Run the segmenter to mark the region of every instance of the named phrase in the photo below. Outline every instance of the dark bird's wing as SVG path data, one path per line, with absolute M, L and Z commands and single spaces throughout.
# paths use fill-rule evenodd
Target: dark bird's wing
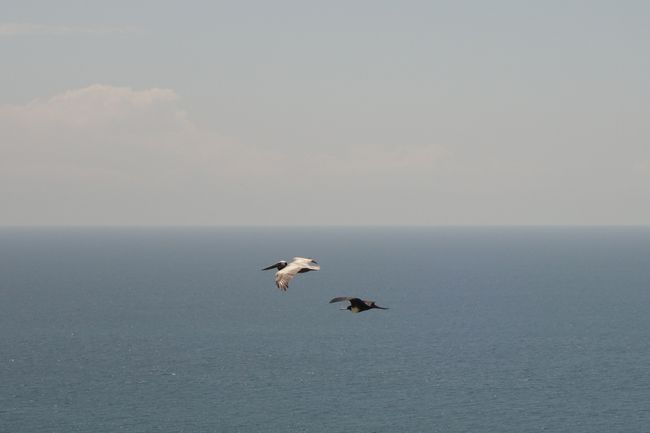
M 346 301 L 349 301 L 352 307 L 356 307 L 362 309 L 367 309 L 370 305 L 370 301 L 366 301 L 359 299 L 361 298 L 349 297 L 336 297 L 331 300 L 330 303 Z
M 353 308 L 366 309 L 371 305 L 372 301 L 362 300 L 359 298 L 352 298 L 348 300 Z
M 353 299 L 357 299 L 358 298 L 346 297 L 336 297 L 332 299 L 328 302 L 331 303 L 346 301 L 349 301 Z

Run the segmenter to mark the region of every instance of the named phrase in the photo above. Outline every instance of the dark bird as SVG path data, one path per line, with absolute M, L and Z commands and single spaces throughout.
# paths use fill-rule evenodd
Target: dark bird
M 286 291 L 289 283 L 298 273 L 302 273 L 320 270 L 320 267 L 314 259 L 309 258 L 295 257 L 292 262 L 288 263 L 286 261 L 282 260 L 275 264 L 261 270 L 269 270 L 275 268 L 279 270 L 275 275 L 276 286 L 281 290 Z
M 344 310 L 349 310 L 354 313 L 359 313 L 367 310 L 374 309 L 380 309 L 384 310 L 389 309 L 383 307 L 377 306 L 374 301 L 367 300 L 363 300 L 359 298 L 349 297 L 337 297 L 330 300 L 330 303 L 340 302 L 345 301 L 349 301 L 350 305 Z

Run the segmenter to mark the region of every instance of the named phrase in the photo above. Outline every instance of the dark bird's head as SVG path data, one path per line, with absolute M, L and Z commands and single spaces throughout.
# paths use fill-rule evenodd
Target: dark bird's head
M 275 264 L 262 269 L 262 270 L 266 270 L 275 269 L 273 268 L 280 270 L 286 267 L 287 266 L 287 262 L 283 260 L 281 260 Z

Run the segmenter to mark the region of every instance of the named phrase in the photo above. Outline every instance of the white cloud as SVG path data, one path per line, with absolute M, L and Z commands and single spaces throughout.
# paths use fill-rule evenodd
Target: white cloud
M 181 97 L 172 89 L 151 88 L 139 90 L 105 85 L 94 85 L 21 104 L 0 106 L 0 224 L 176 224 L 332 222 L 477 222 L 471 217 L 481 210 L 489 222 L 506 218 L 537 222 L 545 220 L 528 216 L 539 209 L 565 212 L 552 203 L 569 201 L 577 192 L 598 189 L 598 195 L 581 193 L 582 200 L 592 202 L 590 214 L 597 215 L 599 196 L 619 197 L 633 203 L 647 191 L 647 158 L 638 157 L 634 169 L 624 174 L 617 165 L 588 160 L 573 171 L 569 164 L 581 159 L 573 156 L 569 147 L 562 153 L 566 161 L 557 159 L 554 152 L 526 157 L 516 152 L 507 153 L 492 146 L 472 147 L 478 154 L 456 147 L 449 150 L 438 145 L 376 144 L 369 142 L 345 147 L 331 132 L 332 145 L 273 147 L 264 142 L 243 143 L 195 123 L 182 107 Z M 647 206 L 637 205 L 641 216 L 647 214 Z M 574 213 L 577 221 L 584 212 L 576 207 Z M 615 221 L 615 214 L 602 219 Z
M 272 190 L 291 184 L 283 212 L 276 209 L 276 219 L 284 218 L 301 204 L 290 197 L 306 196 L 314 186 L 322 186 L 331 194 L 339 195 L 341 190 L 353 197 L 356 184 L 377 187 L 370 177 L 382 175 L 407 177 L 429 172 L 445 155 L 440 149 L 433 147 L 388 148 L 363 144 L 349 149 L 336 148 L 318 150 L 313 148 L 275 149 L 258 142 L 246 145 L 195 124 L 181 107 L 179 96 L 173 90 L 154 88 L 141 90 L 103 85 L 93 85 L 85 88 L 71 90 L 47 99 L 39 99 L 24 104 L 0 106 L 0 200 L 8 205 L 0 223 L 18 223 L 29 214 L 28 223 L 146 223 L 162 213 L 166 223 L 239 221 L 243 214 L 255 221 L 261 208 L 274 207 Z M 130 215 L 123 220 L 115 219 L 121 213 Z
M 99 85 L 94 85 L 86 88 L 70 91 L 46 100 L 38 100 L 22 105 L 0 107 L 0 123 L 2 127 L 2 145 L 6 156 L 0 164 L 18 171 L 33 165 L 55 167 L 59 166 L 107 169 L 119 172 L 132 171 L 131 164 L 136 161 L 146 164 L 155 156 L 180 157 L 183 152 L 201 141 L 194 127 L 177 105 L 177 96 L 172 90 L 155 88 L 140 91 L 124 88 Z
M 121 33 L 131 33 L 137 30 L 133 28 L 127 27 L 97 26 L 80 26 L 50 25 L 33 23 L 19 22 L 0 22 L 0 37 L 5 36 L 36 35 L 52 35 L 75 34 L 96 34 L 94 35 Z
M 360 145 L 345 149 L 271 149 L 264 146 L 246 147 L 228 141 L 213 131 L 203 129 L 194 124 L 180 107 L 178 95 L 172 90 L 155 88 L 141 90 L 103 85 L 94 85 L 69 91 L 45 100 L 35 100 L 23 105 L 0 105 L 0 119 L 2 142 L 6 157 L 0 163 L 7 168 L 21 170 L 27 166 L 64 164 L 71 166 L 136 173 L 134 166 L 138 162 L 145 174 L 147 165 L 165 160 L 170 166 L 212 167 L 234 174 L 255 176 L 302 171 L 304 165 L 310 174 L 339 175 L 366 173 L 393 173 L 408 171 L 431 170 L 432 164 L 446 156 L 441 148 L 431 146 L 417 147 L 386 148 L 370 145 Z M 314 166 L 310 161 L 318 161 Z

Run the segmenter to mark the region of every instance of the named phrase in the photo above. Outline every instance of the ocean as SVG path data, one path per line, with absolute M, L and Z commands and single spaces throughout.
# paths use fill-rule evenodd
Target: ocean
M 0 228 L 0 433 L 304 432 L 494 432 L 648 433 L 650 424 L 650 227 L 534 227 L 330 228 Z M 274 287 L 273 272 L 260 269 L 293 256 L 314 257 L 323 269 L 296 276 L 286 293 Z M 328 301 L 335 296 L 359 296 L 391 309 L 353 314 Z

